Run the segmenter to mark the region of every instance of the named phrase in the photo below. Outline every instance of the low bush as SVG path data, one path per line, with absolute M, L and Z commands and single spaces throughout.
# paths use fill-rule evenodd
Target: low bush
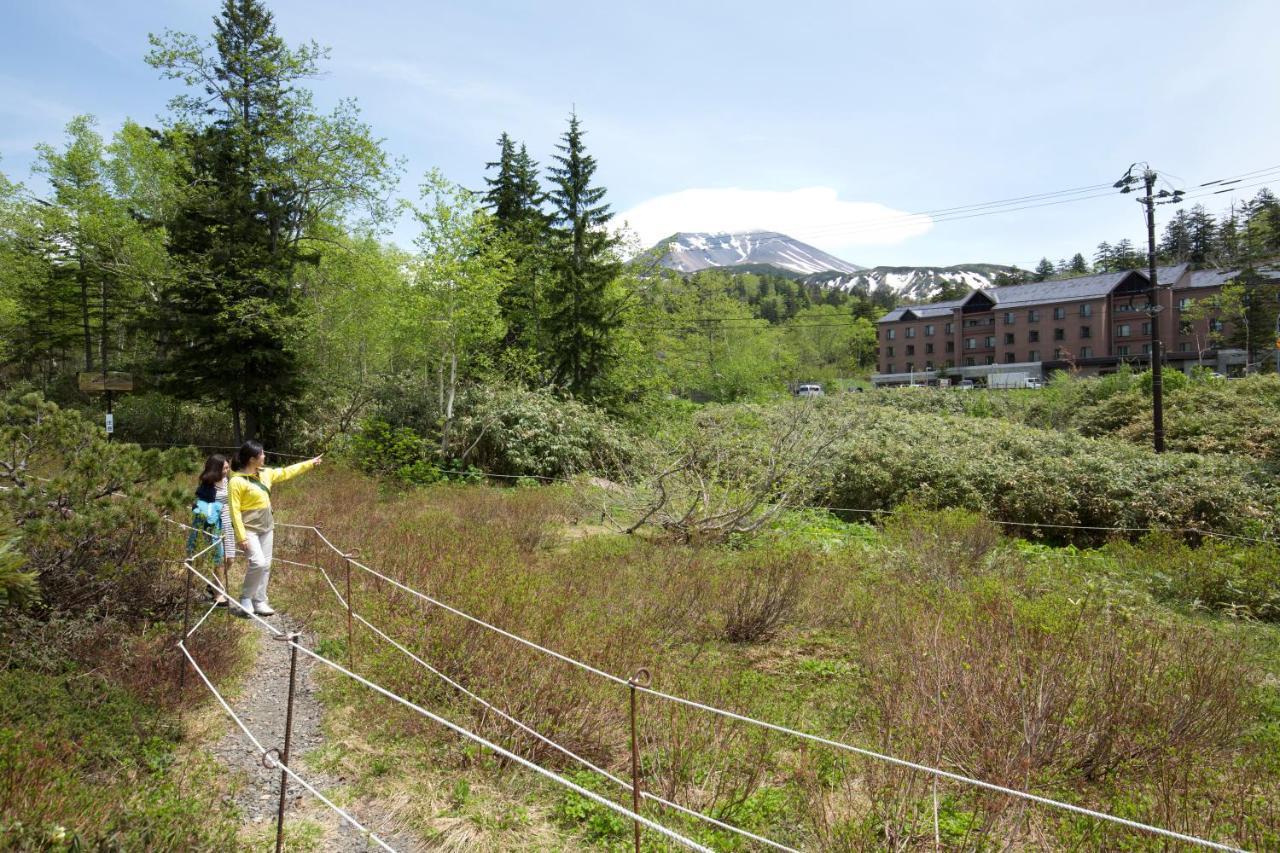
M 1274 530 L 1280 493 L 1264 470 L 1245 459 L 1174 452 L 1159 455 L 1117 440 L 1092 439 L 995 420 L 909 413 L 881 407 L 853 406 L 841 412 L 843 436 L 831 451 L 836 476 L 824 499 L 829 506 L 884 511 L 909 502 L 928 508 L 964 507 L 1002 522 L 1017 523 L 1025 533 L 1081 543 L 1098 542 L 1115 535 L 1106 528 L 1191 528 L 1247 534 Z M 1069 530 L 1054 525 L 1100 528 Z

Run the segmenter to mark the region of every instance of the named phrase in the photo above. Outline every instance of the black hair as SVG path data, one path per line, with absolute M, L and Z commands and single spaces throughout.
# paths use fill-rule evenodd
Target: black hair
M 243 471 L 251 459 L 256 458 L 264 452 L 263 444 L 255 440 L 247 440 L 241 445 L 236 454 L 233 466 L 237 471 Z
M 227 461 L 226 457 L 218 452 L 208 457 L 203 470 L 199 477 L 199 481 L 202 486 L 213 486 L 223 479 L 224 473 L 224 467 Z

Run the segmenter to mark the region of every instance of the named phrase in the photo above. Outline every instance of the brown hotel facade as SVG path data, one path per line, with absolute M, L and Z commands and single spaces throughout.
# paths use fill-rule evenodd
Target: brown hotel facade
M 1167 366 L 1187 370 L 1210 355 L 1210 333 L 1217 320 L 1192 321 L 1186 312 L 1198 300 L 1219 292 L 1236 272 L 1192 271 L 1185 265 L 1157 268 L 1157 303 L 1162 308 L 1153 317 L 1148 310 L 1149 280 L 1146 271 L 1129 271 L 976 290 L 959 300 L 896 308 L 878 320 L 876 385 L 924 383 L 944 374 L 953 378 L 981 378 L 996 373 L 1021 372 L 1036 379 L 1057 369 L 1074 369 L 1086 373 L 1110 372 L 1123 362 L 1141 363 L 1150 359 L 1152 322 L 1159 322 Z

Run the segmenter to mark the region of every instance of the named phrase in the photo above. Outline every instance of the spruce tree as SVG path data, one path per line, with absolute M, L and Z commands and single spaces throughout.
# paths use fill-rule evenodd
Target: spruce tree
M 1212 254 L 1217 231 L 1215 218 L 1202 205 L 1198 204 L 1192 207 L 1187 219 L 1187 236 L 1188 250 L 1186 259 L 1194 263 L 1201 264 L 1206 263 Z
M 1056 271 L 1055 265 L 1047 257 L 1043 257 L 1035 268 L 1034 273 L 1033 280 L 1037 282 L 1042 282 L 1054 276 Z
M 182 204 L 169 223 L 170 249 L 184 273 L 166 289 L 153 317 L 162 353 L 156 373 L 171 391 L 190 400 L 230 402 L 236 435 L 273 437 L 281 416 L 301 390 L 301 366 L 295 349 L 302 332 L 301 293 L 293 278 L 298 265 L 316 260 L 307 243 L 313 230 L 361 205 L 377 214 L 397 171 L 348 101 L 326 116 L 318 114 L 302 81 L 317 75 L 323 52 L 314 42 L 293 50 L 277 33 L 273 17 L 261 0 L 224 0 L 210 46 L 181 32 L 153 38 L 148 61 L 167 78 L 180 80 L 196 91 L 171 101 L 175 115 L 164 142 L 184 160 Z
M 549 347 L 548 358 L 553 380 L 574 394 L 590 398 L 598 392 L 613 355 L 613 333 L 620 323 L 618 307 L 609 287 L 621 266 L 613 252 L 618 240 L 606 230 L 613 213 L 604 201 L 606 189 L 591 183 L 598 166 L 594 157 L 586 153 L 581 125 L 574 112 L 549 172 L 551 180 L 553 279 L 547 295 L 546 332 Z
M 543 306 L 542 292 L 547 280 L 548 219 L 541 209 L 545 199 L 538 180 L 538 164 L 530 157 L 523 143 L 518 148 L 509 135 L 504 131 L 498 140 L 499 159 L 486 164 L 486 169 L 497 171 L 494 177 L 485 177 L 488 188 L 484 196 L 484 203 L 494 217 L 497 232 L 505 241 L 507 251 L 513 262 L 513 279 L 503 291 L 500 306 L 507 328 L 505 342 L 508 347 L 523 346 L 529 349 L 537 361 L 542 355 L 541 333 Z
M 1171 262 L 1179 262 L 1187 260 L 1190 252 L 1189 218 L 1185 210 L 1179 208 L 1166 225 L 1158 249 L 1162 258 Z
M 1098 272 L 1103 273 L 1115 271 L 1115 251 L 1109 242 L 1105 241 L 1098 245 L 1094 255 L 1094 267 Z
M 1069 272 L 1073 275 L 1084 275 L 1090 272 L 1089 265 L 1082 253 L 1076 253 L 1072 258 L 1069 265 Z

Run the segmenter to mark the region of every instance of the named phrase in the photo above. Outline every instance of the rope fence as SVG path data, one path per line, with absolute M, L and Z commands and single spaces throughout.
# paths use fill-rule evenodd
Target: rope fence
M 369 567 L 338 547 L 315 525 L 280 523 L 276 526 L 311 531 L 333 552 L 361 570 L 392 585 L 421 600 L 522 645 L 614 683 L 660 699 L 733 720 L 932 776 L 1121 826 L 1138 831 L 1210 849 L 1239 852 L 1239 848 L 1114 815 L 893 756 L 748 716 L 642 685 L 561 653 L 494 625 L 413 588 L 396 579 Z

